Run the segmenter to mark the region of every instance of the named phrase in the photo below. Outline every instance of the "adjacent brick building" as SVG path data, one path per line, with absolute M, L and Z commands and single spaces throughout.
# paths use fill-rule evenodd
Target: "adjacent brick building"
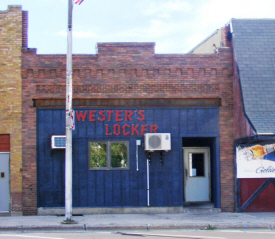
M 2 186 L 10 181 L 10 185 L 1 191 L 2 196 L 1 201 L 3 207 L 2 210 L 14 213 L 18 213 L 22 212 L 22 85 L 21 74 L 22 52 L 22 48 L 26 47 L 26 38 L 22 38 L 27 35 L 23 32 L 24 17 L 27 12 L 22 11 L 20 6 L 11 6 L 5 11 L 0 11 L 0 28 L 1 32 L 0 37 L 0 117 L 1 124 L 0 129 L 0 157 L 7 153 L 10 167 L 4 170 L 2 163 L 0 170 L 3 174 L 1 186 Z M 1 158 L 1 163 L 5 160 Z M 2 181 L 7 180 L 6 182 Z
M 234 143 L 236 154 L 235 158 L 236 164 L 236 211 L 240 212 L 244 211 L 249 212 L 275 211 L 275 193 L 274 189 L 275 183 L 274 179 L 275 175 L 275 134 L 274 119 L 275 121 L 274 108 L 274 61 L 275 23 L 274 19 L 232 19 L 223 29 L 219 30 L 191 52 L 197 53 L 212 53 L 216 49 L 212 46 L 218 46 L 222 38 L 223 43 L 233 48 L 233 64 L 234 78 L 233 83 L 235 131 L 234 129 L 235 139 Z

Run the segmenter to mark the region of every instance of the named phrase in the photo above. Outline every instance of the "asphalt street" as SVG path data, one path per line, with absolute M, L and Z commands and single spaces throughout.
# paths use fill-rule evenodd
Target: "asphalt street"
M 22 238 L 39 239 L 98 239 L 105 239 L 109 238 L 116 239 L 135 239 L 140 238 L 149 239 L 166 238 L 170 239 L 174 238 L 197 239 L 263 239 L 275 239 L 275 231 L 267 230 L 249 230 L 162 230 L 154 231 L 120 231 L 108 232 L 104 231 L 80 233 L 74 232 L 68 233 L 64 232 L 46 233 L 48 232 L 40 233 L 0 233 L 0 239 L 18 239 Z

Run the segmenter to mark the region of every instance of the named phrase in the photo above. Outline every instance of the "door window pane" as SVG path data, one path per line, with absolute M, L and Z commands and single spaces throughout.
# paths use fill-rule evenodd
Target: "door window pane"
M 127 144 L 125 143 L 111 143 L 111 166 L 112 168 L 116 168 L 120 167 L 123 168 L 127 167 L 128 159 L 128 153 Z
M 103 168 L 107 167 L 107 143 L 105 142 L 97 143 L 99 142 L 91 142 L 89 143 L 90 151 L 90 168 Z
M 190 177 L 204 177 L 205 175 L 205 166 L 204 153 L 189 153 L 189 173 Z

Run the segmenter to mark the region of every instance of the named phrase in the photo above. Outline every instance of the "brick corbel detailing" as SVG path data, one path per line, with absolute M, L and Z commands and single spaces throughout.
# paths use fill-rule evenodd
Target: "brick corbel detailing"
M 217 54 L 200 55 L 168 54 L 154 54 L 154 43 L 98 43 L 98 55 L 73 55 L 73 61 L 74 73 L 76 77 L 73 81 L 75 86 L 74 97 L 81 99 L 128 99 L 185 99 L 209 99 L 221 99 L 221 106 L 219 107 L 220 137 L 221 193 L 222 211 L 234 211 L 234 164 L 233 149 L 234 131 L 233 108 L 233 83 L 232 48 L 220 48 Z M 23 125 L 24 139 L 23 143 L 24 163 L 24 175 L 23 192 L 24 202 L 23 206 L 24 214 L 36 214 L 37 193 L 36 162 L 36 110 L 33 106 L 33 99 L 57 99 L 64 96 L 65 75 L 50 74 L 52 69 L 66 69 L 66 55 L 36 55 L 33 50 L 31 52 L 25 51 L 23 58 L 23 64 L 22 73 L 24 94 L 23 95 Z M 35 74 L 27 74 L 33 72 L 38 72 L 38 78 L 34 77 Z
M 190 80 L 194 79 L 193 73 L 194 71 L 196 77 L 200 76 L 207 84 L 207 78 L 203 77 L 217 77 L 217 68 L 194 68 L 190 69 L 184 68 L 176 68 L 154 69 L 132 69 L 128 68 L 126 69 L 96 69 L 96 75 L 92 75 L 91 73 L 95 69 L 73 69 L 73 79 L 80 78 L 92 78 L 96 80 L 104 78 L 115 79 L 121 79 L 121 77 L 130 79 L 134 80 L 134 78 L 146 77 L 151 79 L 152 78 L 157 78 L 159 75 L 172 76 L 175 78 L 180 78 L 184 80 Z M 22 77 L 26 78 L 28 74 L 34 74 L 33 77 L 42 79 L 45 78 L 64 78 L 67 76 L 65 75 L 66 69 L 54 68 L 49 69 L 45 68 L 46 69 L 22 69 Z M 219 72 L 219 76 L 225 76 L 229 74 L 228 70 L 226 68 Z

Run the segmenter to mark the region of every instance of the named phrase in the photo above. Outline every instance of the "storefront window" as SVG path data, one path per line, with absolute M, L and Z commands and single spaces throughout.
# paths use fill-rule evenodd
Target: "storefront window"
M 128 159 L 128 148 L 126 143 L 111 143 L 111 167 L 113 168 L 122 167 L 127 167 Z
M 104 143 L 94 142 L 90 142 L 90 168 L 106 168 L 107 166 L 107 143 L 103 142 Z
M 105 141 L 101 142 L 99 141 L 95 142 L 89 142 L 89 168 L 92 169 L 121 169 L 123 168 L 128 169 L 129 167 L 128 163 L 129 153 L 128 154 L 129 149 L 129 145 L 127 141 Z

